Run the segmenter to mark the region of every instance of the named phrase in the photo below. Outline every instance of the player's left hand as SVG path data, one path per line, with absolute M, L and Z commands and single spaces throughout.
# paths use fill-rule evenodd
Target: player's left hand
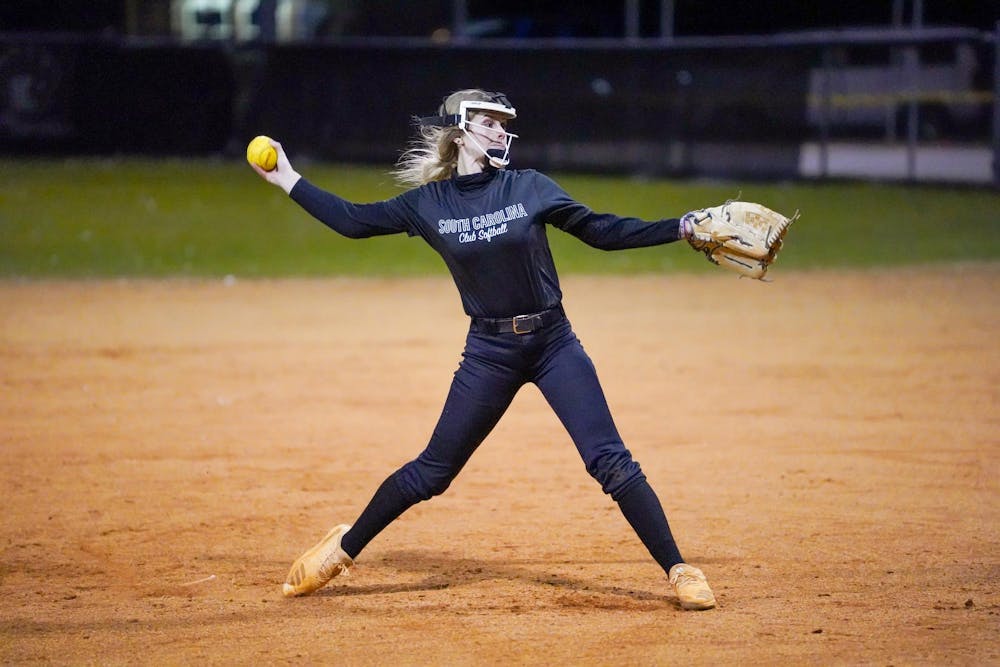
M 690 212 L 681 219 L 682 233 L 693 248 L 705 254 L 709 261 L 737 272 L 742 276 L 762 280 L 781 247 L 788 228 L 798 217 L 798 212 L 790 218 L 761 205 L 750 202 L 732 201 L 722 205 Z

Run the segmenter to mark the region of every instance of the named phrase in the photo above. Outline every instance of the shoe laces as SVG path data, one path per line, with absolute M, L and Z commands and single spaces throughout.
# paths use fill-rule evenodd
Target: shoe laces
M 691 585 L 700 585 L 706 582 L 703 575 L 699 576 L 699 573 L 691 568 L 684 567 L 686 568 L 680 568 L 676 571 L 673 583 L 675 587 L 679 587 Z
M 344 552 L 340 549 L 337 549 L 324 560 L 321 569 L 322 572 L 330 574 L 330 579 L 334 576 L 350 576 L 349 571 L 353 564 L 353 560 Z

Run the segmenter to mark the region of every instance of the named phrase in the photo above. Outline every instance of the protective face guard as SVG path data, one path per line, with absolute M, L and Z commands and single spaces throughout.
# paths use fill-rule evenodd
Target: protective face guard
M 500 116 L 507 120 L 516 118 L 516 110 L 510 104 L 505 95 L 498 93 L 492 96 L 491 101 L 466 100 L 460 103 L 460 109 L 458 114 L 452 114 L 424 117 L 419 118 L 419 125 L 426 126 L 459 127 L 470 141 L 487 157 L 490 165 L 498 169 L 507 166 L 510 162 L 508 158 L 510 147 L 514 138 L 519 136 L 505 131 L 506 141 L 505 148 L 501 154 L 499 149 L 485 149 L 475 136 L 467 128 L 474 127 L 480 128 L 488 132 L 495 132 L 496 130 L 477 123 L 473 123 L 469 120 L 473 112 L 486 112 Z

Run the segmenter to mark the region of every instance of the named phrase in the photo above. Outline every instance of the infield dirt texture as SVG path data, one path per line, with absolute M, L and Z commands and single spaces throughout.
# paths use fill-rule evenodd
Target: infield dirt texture
M 461 351 L 466 323 L 448 278 L 237 281 L 0 282 L 0 436 L 4 514 L 0 537 L 0 662 L 73 664 L 608 665 L 727 664 L 999 664 L 1000 639 L 1000 267 L 996 263 L 922 269 L 776 272 L 773 285 L 740 280 L 708 266 L 698 274 L 645 277 L 565 277 L 565 305 L 581 340 L 595 361 L 620 431 L 662 500 L 684 555 L 707 572 L 720 606 L 702 614 L 680 611 L 667 582 L 613 504 L 585 471 L 567 434 L 530 384 L 445 495 L 413 508 L 368 546 L 353 572 L 310 598 L 286 600 L 279 587 L 292 561 L 336 523 L 352 521 L 387 474 L 422 450 L 436 420 Z

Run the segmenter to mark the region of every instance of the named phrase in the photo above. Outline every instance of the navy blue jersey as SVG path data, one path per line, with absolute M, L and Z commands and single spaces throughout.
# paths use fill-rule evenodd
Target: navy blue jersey
M 563 298 L 546 234 L 548 224 L 576 236 L 593 247 L 608 250 L 653 246 L 679 240 L 679 220 L 675 218 L 651 222 L 636 218 L 597 213 L 573 199 L 550 178 L 534 170 L 491 170 L 427 184 L 388 200 L 367 204 L 353 204 L 300 178 L 290 193 L 291 198 L 317 219 L 344 236 L 359 238 L 404 232 L 412 236 L 420 236 L 441 255 L 450 270 L 468 315 L 476 317 L 505 317 L 542 311 L 557 306 Z

